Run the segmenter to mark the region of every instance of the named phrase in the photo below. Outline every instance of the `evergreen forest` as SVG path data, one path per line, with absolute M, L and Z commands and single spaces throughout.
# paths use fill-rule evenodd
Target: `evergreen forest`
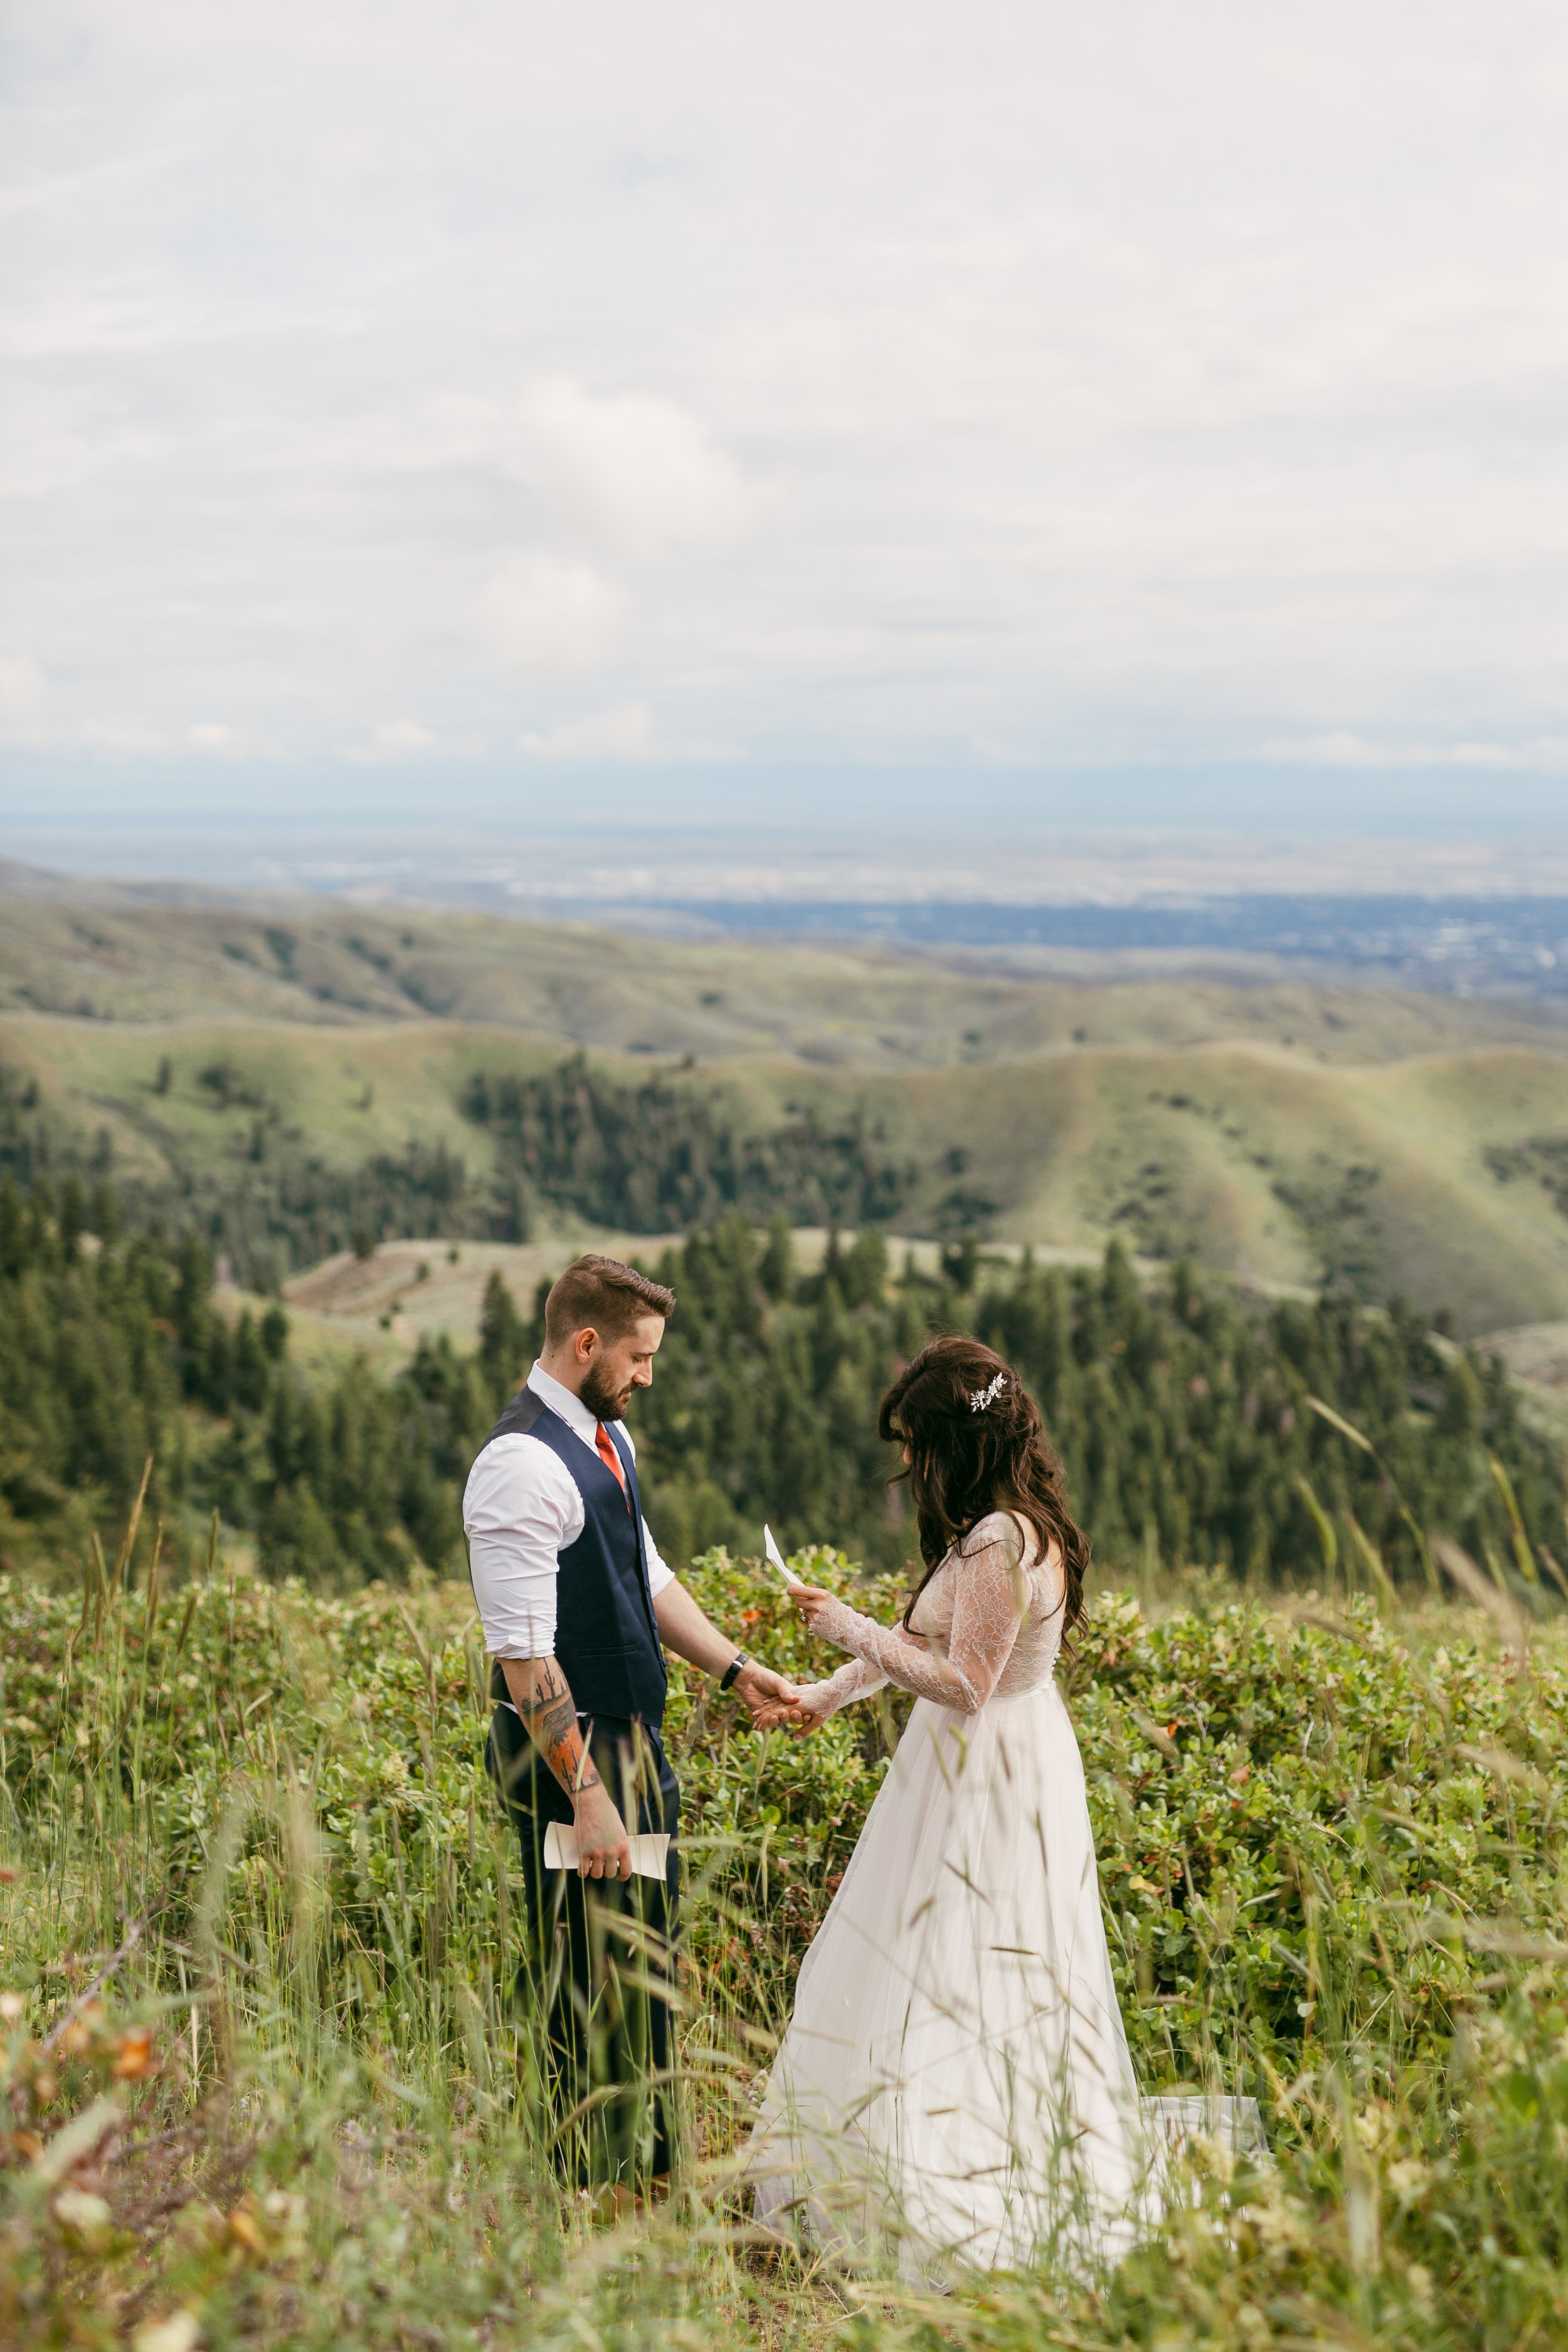
M 764 1517 L 793 1545 L 829 1542 L 874 1569 L 899 1570 L 913 1553 L 913 1529 L 876 1427 L 877 1402 L 894 1371 L 935 1329 L 973 1328 L 1014 1363 L 1037 1397 L 1065 1462 L 1072 1505 L 1104 1566 L 1196 1564 L 1255 1579 L 1355 1578 L 1368 1552 L 1413 1581 L 1431 1571 L 1415 1526 L 1450 1535 L 1501 1574 L 1531 1546 L 1552 1566 L 1566 1557 L 1560 1464 L 1526 1423 L 1500 1364 L 1461 1349 L 1402 1307 L 1373 1312 L 1344 1297 L 1266 1303 L 1181 1263 L 1147 1291 L 1116 1244 L 1095 1270 L 988 1262 L 971 1241 L 948 1247 L 935 1274 L 895 1265 L 879 1232 L 833 1239 L 820 1269 L 801 1271 L 783 1218 L 763 1234 L 735 1214 L 663 1254 L 651 1268 L 679 1294 L 650 1390 L 632 1412 L 651 1526 L 675 1565 L 717 1545 L 754 1551 Z M 94 1527 L 121 1521 L 153 1457 L 145 1525 L 192 1543 L 211 1515 L 252 1538 L 263 1570 L 340 1588 L 414 1568 L 462 1574 L 461 1492 L 470 1459 L 540 1344 L 543 1295 L 521 1305 L 492 1277 L 475 1352 L 426 1339 L 390 1381 L 359 1361 L 312 1382 L 290 1361 L 287 1312 L 277 1304 L 231 1323 L 216 1309 L 207 1240 L 119 1232 L 113 1190 L 70 1176 L 60 1192 L 0 1183 L 0 1567 L 79 1558 Z
M 576 1054 L 541 1076 L 473 1073 L 457 1103 L 475 1139 L 474 1162 L 445 1144 L 415 1139 L 345 1164 L 284 1116 L 256 1074 L 219 1053 L 196 1070 L 196 1088 L 213 1111 L 242 1115 L 226 1158 L 198 1155 L 160 1111 L 171 1080 L 168 1056 L 157 1062 L 138 1108 L 138 1122 L 172 1172 L 155 1183 L 127 1171 L 106 1126 L 89 1142 L 41 1101 L 37 1086 L 0 1056 L 0 1168 L 25 1192 L 42 1184 L 51 1199 L 75 1182 L 100 1202 L 112 1187 L 115 1218 L 153 1232 L 198 1234 L 247 1286 L 271 1291 L 289 1274 L 347 1248 L 364 1254 L 389 1238 L 487 1237 L 512 1243 L 528 1240 L 542 1210 L 567 1210 L 614 1230 L 651 1234 L 689 1230 L 737 1213 L 761 1223 L 781 1213 L 793 1224 L 884 1225 L 910 1206 L 920 1175 L 858 1107 L 836 1124 L 798 1105 L 775 1127 L 743 1133 L 721 1095 L 689 1075 L 655 1071 L 635 1083 L 616 1079 Z M 995 1204 L 959 1186 L 942 1191 L 931 1217 L 943 1233 L 981 1226 Z

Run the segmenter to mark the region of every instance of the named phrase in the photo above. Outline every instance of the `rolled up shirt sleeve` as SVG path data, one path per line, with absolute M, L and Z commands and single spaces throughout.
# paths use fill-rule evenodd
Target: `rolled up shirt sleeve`
M 658 1550 L 645 1517 L 642 1522 L 650 1595 L 655 1597 L 675 1580 L 674 1573 L 663 1561 Z
M 583 1533 L 585 1515 L 581 1493 L 559 1455 L 528 1433 L 510 1433 L 490 1441 L 474 1462 L 465 1493 L 463 1513 L 473 1585 L 489 1655 L 518 1658 L 552 1656 L 556 1638 L 559 1555 Z M 657 1594 L 674 1580 L 644 1519 L 642 1523 L 650 1594 Z M 629 1433 L 619 1424 L 634 1456 Z
M 474 1464 L 466 1487 L 463 1514 L 474 1590 L 489 1655 L 515 1658 L 552 1656 L 556 1640 L 558 1555 L 582 1534 L 584 1515 L 581 1496 L 559 1456 L 528 1434 L 507 1434 L 488 1444 Z

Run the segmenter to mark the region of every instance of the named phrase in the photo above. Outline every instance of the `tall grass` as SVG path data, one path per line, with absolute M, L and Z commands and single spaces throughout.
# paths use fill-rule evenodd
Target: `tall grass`
M 879 2277 L 843 2277 L 751 2241 L 734 2166 L 754 2089 L 785 2018 L 793 1970 L 856 1837 L 898 1725 L 868 1707 L 805 1743 L 753 1738 L 728 1705 L 678 1674 L 668 1729 L 685 1788 L 686 1916 L 678 2080 L 687 2155 L 669 2204 L 610 2224 L 558 2183 L 533 2023 L 506 1999 L 521 1943 L 514 1869 L 483 1766 L 484 1676 L 466 1593 L 432 1584 L 336 1601 L 260 1582 L 219 1560 L 183 1590 L 126 1589 L 122 1570 L 95 1553 L 78 1595 L 0 1579 L 0 1844 L 6 2099 L 0 2106 L 0 2341 L 191 2352 L 192 2346 L 920 2345 L 1542 2347 L 1568 2341 L 1567 1683 L 1563 1636 L 1521 1576 L 1407 1611 L 1387 1583 L 1271 1605 L 1197 1585 L 1153 1613 L 1124 1591 L 1096 1602 L 1071 1672 L 1113 1948 L 1134 2054 L 1146 2088 L 1252 2091 L 1264 2102 L 1275 2166 L 1232 2179 L 1224 2151 L 1207 2151 L 1160 2238 L 1092 2285 L 1025 2275 L 974 2282 L 935 2302 Z M 703 1602 L 785 1666 L 813 1663 L 805 1637 L 746 1564 L 711 1554 L 690 1572 Z M 847 1566 L 819 1554 L 812 1572 L 832 1583 Z

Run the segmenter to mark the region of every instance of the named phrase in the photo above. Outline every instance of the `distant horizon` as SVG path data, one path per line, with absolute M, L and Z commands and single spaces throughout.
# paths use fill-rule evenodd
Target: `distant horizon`
M 56 903 L 144 914 L 161 908 L 260 913 L 285 922 L 310 901 L 349 913 L 484 916 L 525 923 L 584 923 L 614 934 L 888 949 L 907 953 L 975 958 L 1008 969 L 1113 977 L 1118 967 L 1244 979 L 1285 971 L 1459 995 L 1510 995 L 1562 1003 L 1568 995 L 1568 872 L 1536 867 L 1533 889 L 1476 890 L 1460 869 L 1428 873 L 1426 889 L 1412 889 L 1408 873 L 1378 887 L 1363 853 L 1356 888 L 1315 887 L 1297 870 L 1231 867 L 1226 887 L 1189 852 L 1184 868 L 1166 851 L 1130 889 L 1126 857 L 1086 858 L 1081 845 L 1071 887 L 1050 889 L 1042 872 L 1029 895 L 1016 864 L 998 866 L 987 887 L 963 890 L 963 873 L 910 868 L 892 877 L 841 861 L 837 868 L 668 866 L 503 869 L 407 862 L 383 874 L 330 866 L 241 882 L 152 873 L 132 878 L 68 873 L 0 857 L 0 903 Z
M 466 807 L 458 794 L 438 824 L 406 790 L 374 806 L 339 811 L 323 793 L 312 818 L 293 791 L 268 809 L 267 794 L 233 790 L 201 805 L 144 794 L 132 822 L 109 805 L 0 803 L 0 858 L 80 881 L 415 900 L 431 904 L 702 901 L 1028 906 L 1121 905 L 1268 896 L 1470 900 L 1568 895 L 1568 823 L 1499 824 L 1493 805 L 1484 825 L 1400 829 L 1335 825 L 1322 805 L 1292 812 L 1297 824 L 1117 823 L 1110 799 L 1080 783 L 1077 823 L 1033 813 L 1017 779 L 953 795 L 926 777 L 906 786 L 892 779 L 827 809 L 825 793 L 747 798 L 708 779 L 681 803 L 613 779 L 578 779 L 573 789 Z

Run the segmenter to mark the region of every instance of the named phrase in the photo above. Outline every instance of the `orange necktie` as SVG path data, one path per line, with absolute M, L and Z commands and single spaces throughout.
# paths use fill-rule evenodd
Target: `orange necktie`
M 616 1478 L 626 1496 L 628 1513 L 632 1507 L 623 1464 L 617 1449 L 605 1426 L 601 1421 L 596 1425 L 596 1450 L 601 1459 Z

